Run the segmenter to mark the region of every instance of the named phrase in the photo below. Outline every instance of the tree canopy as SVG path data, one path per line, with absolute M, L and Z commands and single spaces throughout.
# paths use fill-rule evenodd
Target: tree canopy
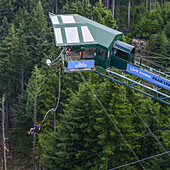
M 145 122 L 167 151 L 170 149 L 169 138 L 170 107 L 145 96 L 123 86 L 118 85 L 112 81 L 92 72 L 88 73 L 83 73 L 61 74 L 61 94 L 59 106 L 55 112 L 50 111 L 39 132 L 32 136 L 27 133 L 36 123 L 40 124 L 48 110 L 56 107 L 56 103 L 58 99 L 59 88 L 59 72 L 60 62 L 51 68 L 44 64 L 47 58 L 54 60 L 60 54 L 60 49 L 55 46 L 53 32 L 48 14 L 49 11 L 58 14 L 78 14 L 114 29 L 125 32 L 124 40 L 129 41 L 129 38 L 136 38 L 145 40 L 148 45 L 145 50 L 154 52 L 160 56 L 152 59 L 153 62 L 169 69 L 170 45 L 170 7 L 170 3 L 162 0 L 157 1 L 111 0 L 85 0 L 81 1 L 73 0 L 55 0 L 50 1 L 44 0 L 39 1 L 33 0 L 23 0 L 19 1 L 11 0 L 0 0 L 0 100 L 5 93 L 5 144 L 0 141 L 0 167 L 5 169 L 4 161 L 7 161 L 8 168 L 15 169 L 74 169 L 78 170 L 87 169 L 110 169 L 139 160 L 165 152 L 160 145 L 150 133 L 143 122 Z M 168 169 L 170 159 L 167 153 L 164 155 L 126 166 L 125 169 L 142 169 L 142 165 L 145 169 Z M 130 7 L 130 28 L 127 32 L 128 20 L 128 7 Z M 7 160 L 3 160 L 3 149 L 8 154 Z M 0 105 L 0 120 L 2 120 L 2 110 Z M 2 132 L 2 121 L 0 121 L 0 129 Z M 0 139 L 2 139 L 2 133 L 0 133 Z M 9 148 L 9 153 L 5 148 Z

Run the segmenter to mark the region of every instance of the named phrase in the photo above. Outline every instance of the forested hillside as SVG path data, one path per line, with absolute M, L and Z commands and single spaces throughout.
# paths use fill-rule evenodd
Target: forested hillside
M 153 170 L 170 170 L 170 131 L 169 127 L 170 123 L 170 106 L 164 104 L 126 87 L 118 84 L 97 74 L 92 72 L 84 73 L 75 73 L 65 74 L 62 68 L 60 80 L 60 62 L 50 68 L 46 64 L 47 59 L 55 60 L 61 51 L 55 44 L 54 34 L 51 22 L 49 16 L 49 12 L 57 14 L 78 14 L 109 27 L 120 31 L 124 33 L 123 41 L 131 43 L 133 39 L 144 42 L 146 46 L 142 47 L 138 46 L 138 55 L 144 55 L 146 63 L 151 63 L 166 69 L 166 74 L 170 74 L 170 2 L 163 0 L 74 0 L 0 0 L 0 169 L 29 170 L 29 169 L 40 170 L 58 170 L 62 169 L 73 170 L 102 170 L 113 169 L 118 167 L 128 170 L 146 169 Z M 40 124 L 48 110 L 56 107 L 58 100 L 59 104 L 56 111 L 50 111 L 42 125 L 40 131 L 35 134 L 28 134 L 29 130 L 33 127 L 36 122 Z

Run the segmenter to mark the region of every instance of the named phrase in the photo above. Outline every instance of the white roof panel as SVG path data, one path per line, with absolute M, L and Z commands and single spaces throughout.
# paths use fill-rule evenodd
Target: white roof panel
M 67 42 L 68 43 L 79 43 L 80 42 L 78 32 L 77 27 L 66 27 L 64 28 L 65 30 Z
M 59 24 L 59 22 L 57 16 L 55 15 L 56 16 L 51 16 L 52 24 L 54 25 L 55 24 Z
M 63 43 L 63 37 L 62 39 L 61 29 L 60 28 L 56 28 L 54 29 L 55 35 L 55 39 L 56 37 L 57 44 Z
M 82 33 L 84 42 L 90 42 L 94 41 L 93 37 L 88 27 L 86 26 L 81 26 Z
M 72 16 L 65 16 L 61 15 L 62 20 L 64 24 L 69 23 L 76 23 L 74 17 Z

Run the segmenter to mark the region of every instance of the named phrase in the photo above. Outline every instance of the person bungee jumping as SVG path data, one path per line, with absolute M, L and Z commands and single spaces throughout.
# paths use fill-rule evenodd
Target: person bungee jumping
M 29 134 L 37 133 L 40 129 L 40 125 L 39 127 L 38 123 L 35 123 L 35 125 L 33 129 L 32 127 L 28 133 Z

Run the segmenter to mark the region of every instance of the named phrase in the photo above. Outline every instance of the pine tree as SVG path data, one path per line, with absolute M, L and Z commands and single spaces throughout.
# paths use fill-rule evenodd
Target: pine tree
M 24 27 L 26 31 L 26 35 L 27 49 L 29 52 L 30 58 L 32 58 L 30 65 L 32 65 L 33 68 L 35 64 L 42 64 L 40 63 L 44 57 L 46 57 L 47 52 L 48 53 L 50 41 L 50 34 L 44 14 L 42 8 L 41 2 L 39 2 L 37 9 L 34 11 L 32 13 L 28 18 L 29 23 L 27 23 L 27 20 L 24 24 Z
M 51 157 L 52 157 L 53 161 L 53 162 L 58 163 L 55 168 L 59 167 L 76 169 L 85 168 L 89 169 L 91 167 L 95 168 L 99 167 L 97 163 L 97 159 L 96 158 L 92 158 L 88 160 L 85 162 L 80 162 L 76 164 L 70 165 L 68 165 L 68 163 L 75 160 L 80 159 L 89 155 L 96 152 L 96 148 L 97 136 L 96 129 L 95 131 L 94 126 L 97 115 L 94 111 L 96 107 L 96 103 L 91 93 L 92 92 L 87 92 L 87 86 L 84 83 L 80 84 L 79 89 L 76 93 L 72 93 L 70 97 L 70 99 L 68 99 L 68 104 L 64 104 L 64 113 L 60 116 L 62 117 L 61 121 L 58 125 L 56 137 L 54 141 L 52 143 L 56 143 L 55 140 L 59 141 L 57 142 L 57 148 L 53 146 L 55 150 L 55 155 L 58 157 L 50 156 L 51 154 L 52 153 L 47 154 L 47 151 L 45 152 L 47 157 Z M 46 166 L 50 167 L 52 165 L 46 164 Z
M 52 127 L 54 119 L 53 117 L 53 113 L 51 111 L 48 115 L 44 123 L 43 124 L 41 129 L 42 129 L 44 133 L 41 133 L 40 139 L 39 142 L 38 152 L 41 164 L 48 169 L 53 169 L 58 168 L 60 167 L 60 163 L 58 160 L 60 156 L 56 157 L 60 151 L 60 147 L 56 146 L 60 141 L 59 142 L 58 131 L 58 125 L 60 121 L 62 116 L 63 110 L 65 104 L 68 103 L 68 99 L 73 90 L 75 92 L 77 91 L 80 77 L 78 73 L 78 75 L 74 74 L 69 75 L 65 74 L 66 75 L 62 75 L 62 79 L 61 86 L 62 86 L 59 106 L 56 112 L 56 116 L 57 118 L 56 122 L 57 128 L 56 127 L 57 131 L 56 133 L 52 132 L 53 131 L 53 127 Z M 54 69 L 55 68 L 51 69 L 48 68 L 48 73 L 46 76 L 48 79 L 44 88 L 41 101 L 40 108 L 41 108 L 40 112 L 44 114 L 51 108 L 56 106 L 56 100 L 57 100 L 56 96 L 58 96 L 58 76 L 56 75 L 56 71 L 58 74 L 58 68 Z
M 32 141 L 31 137 L 27 133 L 31 127 L 32 127 L 35 122 L 40 122 L 41 114 L 39 111 L 40 109 L 39 104 L 43 87 L 44 85 L 44 77 L 39 70 L 36 65 L 33 71 L 31 77 L 29 80 L 26 91 L 24 95 L 20 95 L 18 99 L 18 103 L 15 107 L 14 112 L 14 117 L 13 121 L 15 122 L 16 126 L 17 127 L 12 130 L 11 138 L 15 141 L 17 139 L 24 142 L 19 143 L 16 148 L 14 153 L 17 157 L 17 161 L 19 161 L 19 165 L 24 165 L 25 167 L 30 166 L 35 166 L 35 162 L 36 160 L 35 155 L 36 137 L 34 133 L 34 137 L 33 146 L 32 145 Z M 24 155 L 24 161 L 20 161 L 23 157 Z M 32 152 L 32 147 L 34 147 L 33 150 L 35 152 Z M 27 150 L 27 152 L 24 151 Z
M 19 95 L 18 98 L 18 104 L 15 104 L 13 110 L 13 118 L 12 122 L 14 123 L 16 127 L 11 129 L 10 132 L 11 130 L 10 140 L 13 146 L 12 148 L 13 152 L 13 154 L 15 157 L 15 159 L 11 166 L 12 167 L 16 167 L 23 166 L 26 168 L 32 166 L 32 155 L 33 157 L 32 148 L 32 138 L 26 133 L 28 132 L 30 127 L 32 127 L 32 116 L 27 112 L 25 108 L 26 108 L 27 99 L 27 95 L 26 93 L 23 95 Z
M 20 9 L 24 9 L 25 7 L 25 11 L 26 9 L 29 13 L 32 12 L 32 11 L 35 7 L 37 5 L 37 1 L 35 0 L 22 0 L 18 1 L 14 1 L 13 5 L 14 5 L 15 12 L 19 10 Z
M 20 36 L 19 43 L 19 54 L 17 60 L 18 58 L 18 62 L 20 65 L 18 66 L 19 70 L 20 78 L 20 82 L 21 92 L 20 92 L 23 96 L 25 89 L 25 83 L 29 82 L 28 81 L 28 77 L 30 76 L 30 66 L 31 68 L 30 63 L 31 59 L 29 53 L 28 49 L 27 51 L 26 38 L 26 34 L 24 33 Z
M 68 101 L 69 96 L 72 92 L 76 93 L 78 90 L 79 84 L 80 82 L 81 84 L 82 80 L 79 73 L 74 73 L 76 74 L 67 74 L 62 77 L 62 84 L 61 95 L 61 99 L 63 103 L 67 103 Z
M 72 2 L 69 8 L 71 8 L 69 10 L 71 14 L 77 14 L 78 13 L 78 9 L 76 3 L 74 3 Z
M 151 37 L 149 42 L 150 46 L 147 48 L 151 51 L 153 51 L 161 55 L 164 55 L 168 57 L 169 55 L 169 41 L 164 32 L 162 32 L 157 34 L 156 34 L 152 36 Z M 165 59 L 159 58 L 161 59 L 156 59 L 156 63 L 157 62 L 161 63 L 161 65 L 167 67 L 168 70 L 168 58 L 167 60 Z M 153 67 L 155 66 L 150 65 Z
M 97 119 L 97 123 L 96 128 L 100 134 L 98 137 L 100 139 L 99 142 L 103 150 L 106 150 L 102 156 L 101 154 L 101 168 L 112 168 L 118 166 L 122 163 L 122 164 L 126 163 L 131 160 L 131 161 L 135 159 L 134 156 L 129 149 L 127 145 L 124 145 L 120 147 L 116 148 L 113 147 L 115 146 L 125 142 L 117 129 L 118 128 L 119 129 L 121 133 L 127 141 L 140 135 L 136 133 L 134 125 L 132 124 L 133 120 L 133 115 L 131 114 L 131 110 L 127 102 L 117 88 L 112 85 L 111 83 L 107 82 L 104 87 L 102 86 L 99 88 L 101 92 L 98 94 L 102 95 L 101 102 L 107 104 L 104 104 L 105 108 L 115 124 L 116 124 L 117 128 L 115 128 L 115 126 L 111 121 L 103 110 L 100 111 L 100 118 Z M 134 149 L 138 147 L 135 143 L 132 146 L 130 143 L 130 147 Z M 121 87 L 122 91 L 126 94 L 126 91 L 124 87 Z M 131 166 L 130 169 L 134 168 L 135 167 Z M 128 156 L 131 155 L 131 157 Z M 107 99 L 106 101 L 104 100 Z
M 12 86 L 16 83 L 14 79 L 17 78 L 13 76 L 12 73 L 15 73 L 16 69 L 14 63 L 15 65 L 15 57 L 18 45 L 18 40 L 16 36 L 15 35 L 15 31 L 13 23 L 12 26 L 9 30 L 9 33 L 7 37 L 4 39 L 0 45 L 1 60 L 0 61 L 0 70 L 1 80 L 0 78 L 1 84 L 1 90 L 5 90 L 5 88 Z M 12 91 L 10 90 L 6 90 L 10 93 Z M 12 84 L 13 82 L 14 84 Z M 16 85 L 15 87 L 17 87 Z
M 1 0 L 0 3 L 0 26 L 1 26 L 3 19 L 6 17 L 9 23 L 11 23 L 14 18 L 14 12 L 13 14 L 14 8 L 11 0 Z
M 101 0 L 99 2 L 94 5 L 96 6 L 93 6 L 93 11 L 92 9 L 93 16 L 93 20 L 99 23 L 104 24 L 104 18 L 103 18 L 106 14 L 106 9 L 102 3 Z
M 27 25 L 30 21 L 30 15 L 24 6 L 23 8 L 19 8 L 17 12 L 16 11 L 15 20 L 13 22 L 15 26 L 16 30 L 20 31 L 18 30 L 20 29 L 22 30 L 26 33 L 28 30 L 29 25 Z
M 126 94 L 124 97 L 122 93 L 122 97 L 126 99 L 127 103 L 129 103 L 129 106 L 131 110 L 131 112 L 133 115 L 133 122 L 135 125 L 136 132 L 138 132 L 142 134 L 142 129 L 146 128 L 145 127 L 145 126 L 142 121 L 139 117 L 138 114 L 142 117 L 144 118 L 146 117 L 145 114 L 146 110 L 147 100 L 144 100 L 147 98 L 143 95 L 140 94 L 142 93 L 137 93 L 137 92 L 129 88 L 126 88 Z
M 77 2 L 78 14 L 84 16 L 85 12 L 85 8 L 84 10 L 83 5 L 80 1 Z
M 152 168 L 151 168 L 152 170 L 155 169 L 168 169 L 169 167 L 169 163 L 170 159 L 168 155 L 166 154 L 162 156 L 157 158 L 158 159 L 150 160 L 150 161 L 152 164 Z M 166 105 L 161 105 L 160 114 L 161 112 L 161 117 L 159 117 L 159 120 L 161 120 L 161 125 L 163 125 L 163 127 L 167 127 L 168 126 L 170 121 L 169 114 L 169 107 Z M 169 150 L 170 149 L 169 140 L 168 136 L 170 135 L 170 130 L 168 129 L 165 130 L 158 134 L 155 134 L 160 140 L 163 145 L 166 149 L 167 150 Z M 159 154 L 160 150 L 159 152 L 156 154 Z
M 96 122 L 95 129 L 97 130 L 99 134 L 98 135 L 99 142 L 97 143 L 101 146 L 101 150 L 106 150 L 105 152 L 100 155 L 99 156 L 100 164 L 100 168 L 105 169 L 107 169 L 109 160 L 109 155 L 113 153 L 113 151 L 111 148 L 112 145 L 113 147 L 113 143 L 115 140 L 113 136 L 116 138 L 116 133 L 111 122 L 107 116 L 107 115 L 101 106 L 96 110 L 96 114 L 97 112 L 99 116 L 96 120 Z M 115 90 L 115 89 L 110 81 L 106 80 L 98 84 L 98 87 L 95 92 L 97 96 L 100 100 L 104 107 L 111 116 L 110 110 L 109 112 L 110 104 L 110 103 L 112 99 L 112 94 Z M 112 134 L 112 138 L 111 136 Z
M 162 14 L 162 10 L 159 6 L 156 10 L 151 10 L 151 11 L 146 13 L 140 17 L 139 18 L 137 23 L 134 27 L 133 31 L 132 32 L 134 36 L 138 37 L 149 38 L 150 36 L 151 35 L 161 31 L 163 28 L 164 22 Z
M 109 11 L 111 10 L 107 11 L 107 13 L 105 17 L 104 16 L 105 21 L 105 25 L 113 29 L 117 29 L 116 21 L 115 21 L 111 11 Z
M 0 42 L 6 38 L 4 37 L 7 37 L 10 25 L 8 22 L 6 17 L 4 17 L 4 20 L 3 18 L 2 23 L 0 27 Z
M 87 18 L 92 19 L 92 9 L 91 4 L 88 3 L 88 0 L 84 0 L 82 3 L 83 3 L 84 13 L 84 15 L 83 16 Z
M 47 24 L 47 20 L 46 20 L 42 6 L 41 1 L 39 1 L 37 8 L 35 12 L 36 13 L 33 13 L 35 20 L 36 18 L 36 25 L 37 23 L 38 27 L 36 27 L 36 33 L 40 33 L 41 37 L 42 35 L 42 31 L 46 31 L 47 33 L 48 29 Z
M 24 0 L 24 4 L 25 2 L 24 6 L 29 13 L 31 13 L 33 9 L 37 6 L 37 1 L 35 0 Z
M 42 164 L 42 167 L 50 170 L 55 169 L 61 169 L 61 168 L 57 159 L 57 152 L 61 151 L 60 150 L 57 146 L 57 145 L 59 142 L 58 136 L 57 134 L 53 132 L 49 132 L 47 131 L 46 133 L 42 134 L 39 138 L 39 144 L 38 153 L 41 155 L 39 155 L 41 166 Z
M 146 103 L 145 110 L 146 108 L 143 118 L 144 120 L 152 132 L 156 131 L 167 125 L 163 126 L 163 122 L 168 122 L 167 120 L 165 121 L 163 114 L 162 112 L 161 114 L 160 106 L 159 104 L 154 102 L 152 99 L 148 98 Z M 140 142 L 139 144 L 144 148 L 139 150 L 139 154 L 143 157 L 147 157 L 158 154 L 164 152 L 163 148 L 160 145 L 152 134 L 148 136 L 139 141 Z M 168 155 L 164 155 L 160 157 L 157 158 L 159 159 L 155 159 L 148 161 L 148 164 L 146 164 L 146 168 L 153 169 L 160 169 L 165 166 L 165 170 L 168 165 L 168 159 L 169 161 Z M 154 134 L 164 148 L 168 149 L 168 145 L 166 145 L 166 141 L 167 135 L 165 138 L 164 134 L 163 136 L 164 132 L 160 132 Z M 146 129 L 143 129 L 143 133 L 145 134 L 149 133 L 149 132 L 148 128 L 144 128 Z M 151 165 L 152 165 L 152 167 L 148 166 Z M 164 131 L 167 132 L 168 134 L 168 131 Z M 164 121 L 163 120 L 164 118 Z
M 58 72 L 58 68 L 55 69 L 49 72 L 46 76 L 46 84 L 44 85 L 44 89 L 42 93 L 41 101 L 40 106 L 40 111 L 44 117 L 46 113 L 49 109 L 53 108 L 56 108 L 56 106 L 58 99 L 59 88 L 58 83 L 59 85 L 59 79 L 57 74 Z M 54 127 L 55 121 L 56 121 L 56 117 L 55 117 L 53 112 L 50 112 L 46 118 L 46 119 L 43 126 L 44 129 L 50 132 L 52 131 L 56 131 L 56 127 Z M 55 112 L 55 116 L 56 114 L 58 118 L 59 116 L 57 111 Z M 42 118 L 43 120 L 43 117 Z
M 61 11 L 62 14 L 67 14 L 69 10 L 69 5 L 68 0 L 66 0 L 66 2 L 62 9 L 62 13 Z

